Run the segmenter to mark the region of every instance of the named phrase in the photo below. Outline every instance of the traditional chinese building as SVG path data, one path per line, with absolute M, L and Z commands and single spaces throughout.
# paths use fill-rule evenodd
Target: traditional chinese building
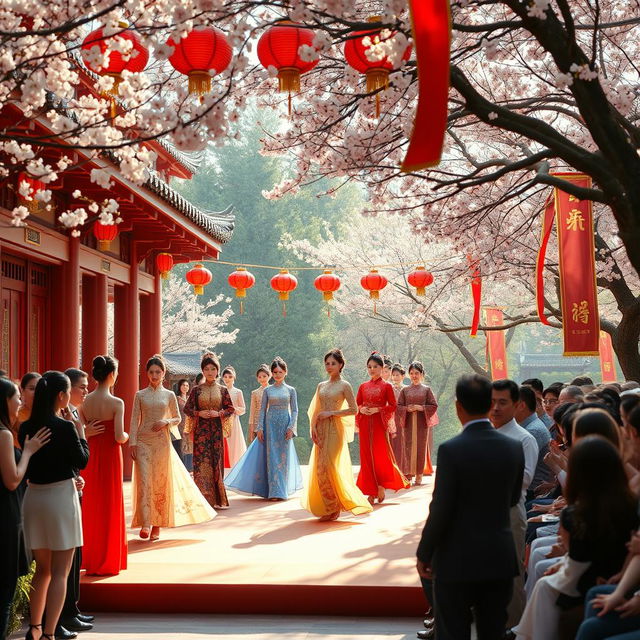
M 163 142 L 154 141 L 147 144 L 157 155 L 156 169 L 140 187 L 122 176 L 114 159 L 104 154 L 93 160 L 78 150 L 68 151 L 54 147 L 45 152 L 44 160 L 53 166 L 64 150 L 72 159 L 74 168 L 59 174 L 58 180 L 46 187 L 54 190 L 50 210 L 33 201 L 26 227 L 12 227 L 10 211 L 19 203 L 18 176 L 14 173 L 0 183 L 0 221 L 1 297 L 0 318 L 2 335 L 0 366 L 14 379 L 27 372 L 80 367 L 89 372 L 94 355 L 108 353 L 109 315 L 113 314 L 113 353 L 121 365 L 115 393 L 125 401 L 128 415 L 134 395 L 141 383 L 147 385 L 146 376 L 139 366 L 152 354 L 161 352 L 161 280 L 155 263 L 158 252 L 169 252 L 176 263 L 217 258 L 223 244 L 230 239 L 234 226 L 234 216 L 230 208 L 222 212 L 202 211 L 188 202 L 168 184 L 171 177 L 190 179 L 197 167 L 197 161 Z M 123 222 L 117 226 L 118 234 L 107 249 L 101 251 L 92 230 L 94 218 L 81 228 L 79 237 L 75 237 L 59 223 L 57 216 L 61 211 L 86 204 L 73 198 L 76 188 L 97 203 L 111 197 L 118 201 Z M 0 112 L 0 129 L 36 136 L 51 134 L 44 119 L 27 120 L 11 105 Z M 95 167 L 110 174 L 112 186 L 107 190 L 92 182 L 89 175 Z

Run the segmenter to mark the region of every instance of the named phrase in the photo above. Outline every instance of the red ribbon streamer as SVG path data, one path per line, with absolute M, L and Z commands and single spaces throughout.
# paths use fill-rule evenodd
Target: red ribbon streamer
M 547 247 L 554 222 L 555 214 L 555 202 L 552 196 L 546 202 L 543 222 L 541 243 L 537 258 L 536 271 L 536 289 L 537 311 L 541 323 L 549 326 L 550 324 L 545 314 L 544 307 L 544 267 Z
M 482 285 L 481 274 L 479 264 L 477 261 L 472 261 L 468 256 L 468 259 L 472 273 L 471 285 L 473 302 L 474 306 L 473 316 L 470 334 L 471 337 L 476 337 L 477 335 L 480 319 Z
M 406 154 L 401 166 L 401 171 L 410 172 L 437 165 L 440 161 L 447 123 L 449 81 L 450 47 L 450 23 L 449 0 L 410 0 L 409 4 L 411 12 L 413 36 L 417 63 L 419 92 L 414 127 Z

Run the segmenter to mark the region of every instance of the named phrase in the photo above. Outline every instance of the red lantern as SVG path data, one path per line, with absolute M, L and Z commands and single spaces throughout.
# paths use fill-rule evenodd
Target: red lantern
M 287 269 L 281 269 L 279 273 L 271 279 L 270 283 L 272 288 L 279 294 L 279 298 L 283 303 L 283 316 L 286 316 L 286 310 L 285 301 L 289 299 L 289 293 L 294 290 L 295 290 L 298 284 L 296 277 L 289 273 Z
M 373 26 L 368 30 L 353 32 L 344 45 L 344 53 L 346 61 L 352 68 L 366 76 L 366 88 L 368 93 L 376 92 L 376 117 L 379 117 L 380 106 L 379 89 L 387 89 L 389 74 L 395 68 L 387 58 L 371 61 L 366 55 L 369 48 L 364 45 L 364 39 L 368 37 L 373 44 L 383 41 L 380 27 Z M 401 60 L 408 60 L 411 54 L 412 47 L 408 46 L 403 55 Z M 381 21 L 379 16 L 369 18 L 370 23 L 377 23 Z M 391 32 L 389 38 L 395 36 L 396 32 Z
M 364 289 L 369 291 L 370 298 L 374 300 L 374 315 L 376 312 L 376 302 L 379 298 L 379 292 L 387 286 L 388 282 L 387 278 L 378 273 L 377 269 L 371 269 L 369 273 L 361 278 L 361 285 Z
M 47 188 L 43 181 L 30 177 L 27 173 L 22 172 L 18 174 L 18 190 L 21 186 L 21 183 L 26 182 L 29 186 L 29 192 L 27 196 L 19 196 L 20 203 L 28 209 L 30 213 L 34 213 L 38 212 L 45 207 L 45 202 L 36 199 L 36 195 Z
M 156 265 L 160 274 L 162 279 L 169 279 L 169 274 L 173 267 L 174 263 L 172 255 L 168 253 L 162 253 L 158 254 L 156 258 Z
M 111 35 L 105 36 L 103 31 L 104 27 L 99 28 L 89 34 L 84 40 L 81 46 L 81 53 L 85 65 L 92 71 L 100 75 L 108 75 L 114 79 L 114 84 L 109 94 L 113 96 L 118 95 L 118 86 L 122 79 L 122 72 L 126 70 L 132 72 L 140 72 L 144 70 L 149 60 L 149 51 L 142 43 L 140 37 L 134 30 L 126 28 L 126 23 L 120 23 L 122 30 Z M 127 60 L 118 50 L 110 50 L 107 67 L 95 66 L 90 62 L 89 51 L 97 46 L 103 55 L 109 46 L 109 40 L 120 38 L 132 42 L 133 47 Z
M 425 296 L 426 292 L 426 287 L 432 284 L 434 280 L 433 276 L 430 272 L 426 270 L 424 266 L 420 266 L 408 275 L 407 279 L 410 285 L 416 288 L 416 296 Z
M 102 223 L 98 219 L 93 226 L 93 231 L 94 235 L 98 241 L 98 249 L 101 251 L 108 251 L 110 248 L 110 243 L 118 236 L 118 229 L 116 224 L 107 225 Z
M 203 264 L 199 263 L 186 273 L 186 281 L 193 286 L 195 295 L 202 295 L 204 292 L 204 287 L 212 281 L 212 274 L 208 269 L 204 268 Z
M 236 271 L 232 272 L 228 277 L 228 284 L 236 290 L 235 296 L 238 298 L 242 298 L 246 297 L 246 290 L 254 286 L 255 282 L 255 277 L 243 267 L 238 267 Z M 245 312 L 242 299 L 240 302 L 240 313 Z
M 322 275 L 318 276 L 314 281 L 314 285 L 317 290 L 323 293 L 323 300 L 328 301 L 333 299 L 333 293 L 339 289 L 341 285 L 340 279 L 330 270 L 325 270 Z
M 171 36 L 167 41 L 167 45 L 175 49 L 169 60 L 170 64 L 180 73 L 189 77 L 189 93 L 203 95 L 211 90 L 211 76 L 221 73 L 228 67 L 232 57 L 232 50 L 224 33 L 215 27 L 198 27 L 193 29 L 177 43 Z
M 291 92 L 300 92 L 300 76 L 309 71 L 317 65 L 320 60 L 306 61 L 301 59 L 298 52 L 301 45 L 313 46 L 314 32 L 300 24 L 288 20 L 284 20 L 266 30 L 258 41 L 257 50 L 258 57 L 264 68 L 274 67 L 278 70 L 279 92 L 289 92 L 289 115 L 291 111 Z

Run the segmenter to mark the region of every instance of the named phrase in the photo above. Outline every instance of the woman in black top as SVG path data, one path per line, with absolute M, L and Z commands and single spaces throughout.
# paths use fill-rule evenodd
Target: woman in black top
M 30 459 L 26 475 L 29 482 L 23 504 L 24 535 L 27 549 L 32 551 L 37 565 L 30 596 L 30 610 L 31 622 L 27 640 L 37 640 L 41 637 L 54 640 L 54 632 L 65 598 L 67 578 L 75 549 L 83 545 L 80 507 L 74 479 L 78 471 L 86 467 L 89 457 L 89 452 L 82 423 L 75 424 L 60 417 L 60 411 L 68 406 L 70 398 L 70 381 L 66 375 L 57 371 L 48 371 L 37 383 L 31 417 L 20 426 L 19 439 L 21 443 L 45 426 L 51 429 L 51 438 L 47 446 Z M 46 626 L 42 632 L 42 619 L 45 606 L 47 611 Z
M 14 439 L 11 427 L 17 419 L 20 403 L 20 396 L 17 386 L 7 378 L 0 378 L 0 475 L 2 482 L 0 482 L 0 565 L 2 569 L 0 573 L 0 638 L 6 638 L 10 610 L 18 577 L 27 573 L 27 566 L 21 522 L 21 504 L 24 491 L 23 479 L 31 456 L 41 448 L 49 440 L 49 429 L 43 428 L 31 439 L 26 439 L 23 452 L 14 447 Z

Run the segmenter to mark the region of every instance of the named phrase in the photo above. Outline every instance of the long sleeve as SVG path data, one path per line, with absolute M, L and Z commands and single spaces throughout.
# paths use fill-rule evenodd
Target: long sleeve
M 130 424 L 129 439 L 129 446 L 137 446 L 137 434 L 141 417 L 141 412 L 140 393 L 138 392 L 135 394 Z
M 401 390 L 397 400 L 397 406 L 395 415 L 396 421 L 396 426 L 398 429 L 405 428 L 406 424 L 407 406 L 407 402 L 406 395 L 405 391 L 406 387 Z
M 356 403 L 358 410 L 356 414 L 356 432 L 359 432 L 360 427 L 360 423 L 362 419 L 362 415 L 359 410 L 364 405 L 363 388 L 363 384 L 361 384 L 358 389 L 356 397 Z
M 426 396 L 424 406 L 424 413 L 426 421 L 426 426 L 433 426 L 432 421 L 433 416 L 435 415 L 438 407 L 438 404 L 432 391 L 428 386 L 426 389 Z
M 244 415 L 246 412 L 246 405 L 244 399 L 243 393 L 240 389 L 236 389 L 235 392 L 235 404 L 234 402 L 235 415 L 240 416 Z
M 380 412 L 385 429 L 390 429 L 395 433 L 395 424 L 393 420 L 396 411 L 397 405 L 396 397 L 391 384 L 385 382 L 384 390 L 386 402 L 386 405 L 380 408 Z
M 290 397 L 290 410 L 291 410 L 289 426 L 288 428 L 292 430 L 294 435 L 297 436 L 297 424 L 298 412 L 297 393 L 294 387 L 290 387 L 289 391 Z
M 197 387 L 194 387 L 191 391 L 189 395 L 183 410 L 186 415 L 192 418 L 197 417 L 198 410 L 197 401 Z
M 457 481 L 455 471 L 449 457 L 446 446 L 440 446 L 438 454 L 438 464 L 436 468 L 436 475 L 433 495 L 429 510 L 429 515 L 425 524 L 417 551 L 417 558 L 430 566 L 434 554 L 449 526 L 452 520 L 456 506 L 456 487 Z
M 260 409 L 258 401 L 258 389 L 251 392 L 250 402 L 249 423 L 250 429 L 254 429 L 258 421 L 258 416 Z
M 261 406 L 260 410 L 258 423 L 256 427 L 256 432 L 264 432 L 266 425 L 266 419 L 268 404 L 268 396 L 269 390 L 268 388 L 263 391 Z
M 524 492 L 529 488 L 534 476 L 538 458 L 539 449 L 534 437 L 529 434 L 529 437 L 522 440 L 522 444 L 525 460 L 525 465 L 522 488 Z
M 233 404 L 229 393 L 227 389 L 221 386 L 221 407 L 219 411 L 220 417 L 225 416 L 231 415 L 235 413 L 234 405 Z
M 357 414 L 358 409 L 351 385 L 346 381 L 344 381 L 344 387 L 343 389 L 345 400 L 347 404 L 347 408 L 345 408 L 336 412 L 335 415 L 339 417 L 353 415 Z
M 76 469 L 83 469 L 87 466 L 89 459 L 89 449 L 87 441 L 84 439 L 80 439 L 73 423 L 64 420 L 65 428 L 65 437 L 68 441 L 71 465 Z

